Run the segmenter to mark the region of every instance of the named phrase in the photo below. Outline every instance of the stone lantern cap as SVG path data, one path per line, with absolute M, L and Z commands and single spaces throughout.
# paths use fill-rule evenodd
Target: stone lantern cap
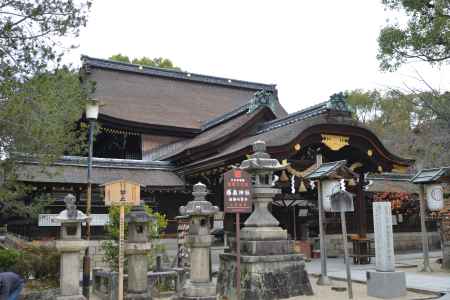
M 266 145 L 264 141 L 257 141 L 253 143 L 253 149 L 254 153 L 251 155 L 249 159 L 245 160 L 241 163 L 240 169 L 245 170 L 252 174 L 264 173 L 268 173 L 286 169 L 289 166 L 280 164 L 278 160 L 271 158 L 269 154 L 266 151 Z
M 156 218 L 147 214 L 143 205 L 141 201 L 141 203 L 139 206 L 134 206 L 131 210 L 125 217 L 125 221 L 128 223 L 146 223 L 152 221 L 154 221 Z
M 75 202 L 76 202 L 76 197 L 72 194 L 68 194 L 64 199 L 64 201 L 66 205 L 66 209 L 61 212 L 56 218 L 56 219 L 62 223 L 69 223 L 84 222 L 88 219 L 89 219 L 84 213 L 78 210 L 77 210 Z
M 205 197 L 208 193 L 205 185 L 199 182 L 200 183 L 195 184 L 193 188 L 193 192 L 194 200 L 188 202 L 186 206 L 180 206 L 180 214 L 184 216 L 207 216 L 212 215 L 219 211 L 219 209 L 217 206 L 213 206 L 211 202 L 205 200 Z

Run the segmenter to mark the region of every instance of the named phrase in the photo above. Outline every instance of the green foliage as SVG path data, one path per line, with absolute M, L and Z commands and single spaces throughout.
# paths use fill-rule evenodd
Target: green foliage
M 78 36 L 80 29 L 86 25 L 88 11 L 91 4 L 89 0 L 70 1 L 66 0 L 14 0 L 10 1 L 2 1 L 0 7 L 0 122 L 0 217 L 18 215 L 33 215 L 39 207 L 33 204 L 29 206 L 12 203 L 21 198 L 29 191 L 25 185 L 14 182 L 17 168 L 17 162 L 25 154 L 45 166 L 64 153 L 73 150 L 77 152 L 83 144 L 81 136 L 78 134 L 76 124 L 82 114 L 84 95 L 77 74 L 61 66 L 62 55 L 75 46 L 66 42 Z
M 19 251 L 11 249 L 0 249 L 0 272 L 4 272 L 12 270 L 18 261 L 21 255 Z
M 450 93 L 441 94 L 430 92 L 412 92 L 407 94 L 394 90 L 384 93 L 377 91 L 368 91 L 354 90 L 346 93 L 349 104 L 355 112 L 356 118 L 374 131 L 391 151 L 403 157 L 410 157 L 416 159 L 420 167 L 430 167 L 446 165 L 450 165 Z
M 118 270 L 118 255 L 119 251 L 118 247 L 120 216 L 120 207 L 111 207 L 109 211 L 109 223 L 105 227 L 107 233 L 108 239 L 101 244 L 101 248 L 105 251 L 104 260 L 109 265 L 112 270 Z M 157 222 L 151 221 L 148 222 L 149 230 L 149 241 L 159 239 L 160 234 L 167 226 L 167 220 L 164 214 L 158 212 L 154 212 L 152 208 L 146 205 L 144 205 L 147 214 L 155 218 Z M 154 253 L 160 251 L 155 243 L 152 243 L 153 251 L 148 254 L 151 265 L 156 257 Z M 125 223 L 125 238 L 127 237 L 128 227 L 127 223 Z M 132 208 L 126 205 L 125 210 L 126 215 Z M 126 266 L 126 259 L 125 264 Z
M 394 71 L 401 65 L 409 60 L 422 60 L 434 64 L 447 62 L 450 57 L 450 0 L 381 0 L 388 10 L 398 10 L 408 18 L 407 24 L 390 23 L 381 30 L 378 40 L 379 49 L 377 57 L 383 70 Z
M 32 277 L 38 280 L 52 282 L 56 284 L 59 279 L 60 256 L 56 248 L 39 245 L 34 245 L 30 244 L 19 250 L 5 249 L 0 249 L 0 272 L 11 271 L 18 273 L 24 278 L 28 278 Z
M 14 90 L 15 84 L 22 82 L 25 77 L 33 76 L 59 64 L 62 56 L 67 49 L 75 46 L 63 43 L 62 37 L 77 37 L 81 27 L 86 26 L 88 11 L 92 2 L 87 0 L 70 1 L 64 0 L 12 0 L 10 1 L 2 1 L 0 5 L 0 59 L 2 66 L 0 73 L 2 80 L 0 87 L 0 94 L 4 94 L 6 90 Z
M 123 55 L 119 53 L 119 54 L 112 55 L 109 59 L 112 60 L 120 62 L 128 63 L 132 63 L 131 62 L 128 56 L 124 55 Z
M 134 58 L 131 61 L 128 56 L 120 54 L 115 54 L 117 55 L 112 55 L 109 59 L 121 62 L 136 64 L 138 65 L 154 67 L 170 69 L 181 70 L 178 66 L 177 68 L 170 59 L 159 57 L 152 59 L 148 57 Z
M 86 137 L 84 128 L 78 122 L 83 113 L 88 92 L 79 80 L 78 75 L 66 69 L 61 69 L 54 72 L 43 73 L 16 85 L 16 90 L 12 93 L 4 94 L 6 100 L 0 103 L 0 155 L 5 156 L 6 160 L 0 160 L 0 178 L 3 177 L 4 185 L 0 184 L 0 216 L 5 215 L 13 216 L 22 211 L 29 209 L 31 216 L 43 208 L 45 202 L 32 201 L 30 205 L 21 205 L 20 199 L 31 192 L 30 187 L 16 181 L 18 168 L 17 162 L 24 159 L 31 159 L 41 163 L 42 172 L 47 172 L 46 167 L 64 153 L 79 153 L 84 150 Z M 33 195 L 39 200 L 43 200 L 43 195 Z M 33 175 L 27 174 L 30 178 L 31 180 Z

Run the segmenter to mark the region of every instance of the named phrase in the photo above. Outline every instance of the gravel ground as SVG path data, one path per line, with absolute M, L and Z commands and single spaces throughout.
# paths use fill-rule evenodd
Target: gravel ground
M 317 277 L 310 276 L 310 278 L 314 293 L 314 296 L 305 296 L 290 298 L 292 300 L 298 300 L 302 299 L 315 300 L 329 299 L 338 300 L 348 300 L 348 295 L 347 291 L 336 291 L 332 290 L 330 286 L 316 286 Z M 376 298 L 367 296 L 367 285 L 353 282 L 352 286 L 353 288 L 353 299 L 357 300 L 364 299 L 380 299 Z M 411 292 L 407 292 L 407 296 L 399 298 L 393 298 L 396 300 L 410 300 L 429 299 L 433 299 L 437 297 L 433 295 L 421 294 Z M 347 286 L 346 282 L 342 281 L 333 280 L 333 287 L 345 287 Z

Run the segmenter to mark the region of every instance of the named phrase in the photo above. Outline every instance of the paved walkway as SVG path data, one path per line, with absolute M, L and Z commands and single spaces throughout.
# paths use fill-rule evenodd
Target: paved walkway
M 426 291 L 440 293 L 450 293 L 450 273 L 441 271 L 438 264 L 433 263 L 432 266 L 435 272 L 427 273 L 418 272 L 418 266 L 422 260 L 422 253 L 415 253 L 413 254 L 404 254 L 396 255 L 396 268 L 400 271 L 405 271 L 406 277 L 407 288 L 422 291 Z M 328 275 L 333 278 L 344 279 L 346 278 L 345 266 L 343 258 L 330 258 L 328 261 Z M 373 263 L 368 265 L 351 265 L 351 273 L 352 279 L 361 282 L 366 282 L 366 271 L 375 270 L 375 266 Z M 314 260 L 306 264 L 306 266 L 308 273 L 316 275 L 320 274 L 320 259 L 314 259 Z M 441 256 L 441 252 L 430 252 L 431 261 L 433 262 Z

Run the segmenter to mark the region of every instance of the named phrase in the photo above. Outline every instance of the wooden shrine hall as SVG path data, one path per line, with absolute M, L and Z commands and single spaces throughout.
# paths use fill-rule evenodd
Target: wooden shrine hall
M 371 201 L 366 194 L 367 181 L 364 174 L 405 173 L 411 168 L 414 162 L 397 156 L 387 150 L 375 134 L 355 120 L 342 94 L 335 94 L 323 102 L 288 115 L 278 100 L 277 86 L 202 75 L 181 71 L 155 68 L 83 56 L 80 73 L 83 80 L 95 81 L 96 90 L 92 96 L 102 103 L 98 122 L 101 127 L 94 144 L 93 177 L 94 188 L 93 203 L 93 212 L 106 213 L 99 184 L 118 179 L 129 179 L 141 184 L 141 196 L 145 202 L 166 215 L 170 221 L 175 219 L 180 205 L 189 201 L 192 185 L 200 181 L 210 189 L 209 200 L 223 209 L 223 197 L 222 174 L 245 159 L 251 153 L 252 145 L 257 140 L 265 141 L 269 153 L 281 162 L 290 163 L 288 170 L 277 174 L 276 186 L 282 189 L 272 206 L 272 211 L 293 238 L 302 239 L 317 236 L 317 192 L 304 177 L 315 163 L 316 155 L 321 152 L 324 162 L 346 160 L 349 168 L 359 174 L 359 179 L 347 182 L 347 190 L 355 194 L 355 212 L 349 218 L 349 232 L 364 238 L 367 232 L 372 230 Z M 52 193 L 56 201 L 51 208 L 55 212 L 62 209 L 62 196 L 70 191 L 75 193 L 79 206 L 82 210 L 86 197 L 86 157 L 65 156 L 49 168 L 53 171 L 44 173 L 31 161 L 25 161 L 18 178 L 35 186 L 34 193 Z M 332 224 L 337 217 L 327 213 L 326 219 L 328 231 L 333 232 L 337 227 Z M 169 223 L 168 234 L 175 232 L 175 223 Z M 232 228 L 233 224 L 225 219 L 225 229 Z M 102 234 L 100 228 L 93 233 Z

